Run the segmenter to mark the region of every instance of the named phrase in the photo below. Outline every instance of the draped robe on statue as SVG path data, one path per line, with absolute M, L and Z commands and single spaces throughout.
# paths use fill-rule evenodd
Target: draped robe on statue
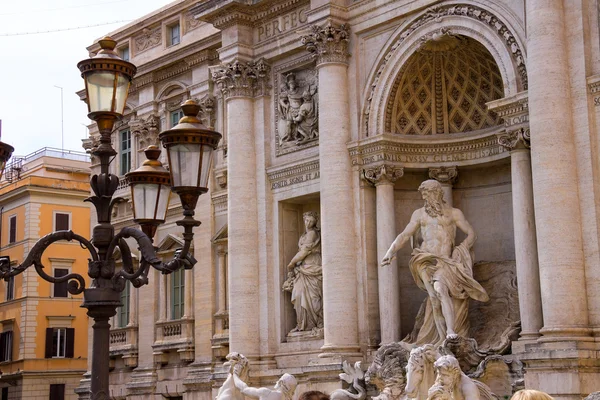
M 437 281 L 443 283 L 447 288 L 454 305 L 455 323 L 455 333 L 463 337 L 469 337 L 469 323 L 468 318 L 469 298 L 483 302 L 488 302 L 489 298 L 485 290 L 473 277 L 473 254 L 464 242 L 453 248 L 452 258 L 437 256 L 417 248 L 413 250 L 412 257 L 409 263 L 409 268 L 418 287 L 426 291 L 421 272 L 425 270 L 430 279 L 432 285 Z M 427 297 L 419 312 L 413 333 L 403 341 L 420 346 L 426 344 L 441 345 L 445 338 L 446 325 L 440 309 L 439 314 L 433 313 L 432 299 Z M 444 334 L 441 338 L 437 328 L 436 319 L 438 324 L 443 327 Z

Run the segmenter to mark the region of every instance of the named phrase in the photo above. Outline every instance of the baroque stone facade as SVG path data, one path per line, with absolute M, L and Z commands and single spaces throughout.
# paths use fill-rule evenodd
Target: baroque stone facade
M 379 265 L 394 239 L 424 202 L 416 188 L 428 178 L 439 182 L 445 204 L 461 211 L 478 236 L 472 247 L 472 274 L 490 296 L 487 303 L 468 302 L 469 321 L 462 321 L 460 337 L 437 339 L 455 358 L 437 353 L 427 367 L 444 374 L 457 363 L 466 377 L 480 381 L 499 397 L 523 387 L 543 390 L 560 399 L 578 399 L 598 389 L 600 374 L 598 335 L 600 331 L 600 297 L 596 288 L 600 279 L 598 122 L 600 118 L 600 35 L 596 0 L 570 2 L 531 0 L 486 1 L 307 0 L 185 1 L 167 7 L 113 33 L 120 46 L 129 46 L 131 61 L 138 66 L 123 121 L 114 131 L 114 144 L 119 154 L 112 166 L 118 175 L 141 164 L 141 150 L 178 121 L 180 103 L 192 97 L 202 103 L 202 122 L 224 134 L 215 159 L 209 194 L 201 196 L 196 213 L 202 221 L 193 241 L 197 267 L 178 276 L 152 276 L 152 284 L 130 294 L 127 320 L 115 321 L 112 343 L 111 397 L 122 399 L 177 397 L 209 400 L 229 377 L 224 357 L 230 352 L 243 353 L 250 366 L 248 384 L 255 387 L 276 382 L 284 370 L 297 379 L 296 397 L 306 390 L 320 390 L 338 396 L 369 396 L 377 386 L 380 399 L 401 397 L 410 355 L 398 342 L 411 343 L 419 336 L 415 326 L 424 317 L 427 294 L 418 288 L 410 272 L 411 250 L 407 244 L 384 269 Z M 174 223 L 181 206 L 173 199 L 166 224 L 159 228 L 155 242 L 164 258 L 175 252 L 181 239 Z M 288 273 L 308 258 L 317 273 L 302 283 L 310 289 L 294 295 Z M 130 202 L 115 206 L 116 228 L 132 225 Z M 179 23 L 180 42 L 171 46 L 167 33 Z M 341 371 L 354 389 L 339 391 Z M 298 303 L 315 301 L 308 317 Z M 129 198 L 126 180 L 122 179 L 119 195 Z M 355 361 L 374 365 L 363 375 Z M 95 131 L 85 145 L 93 148 Z M 78 391 L 85 397 L 86 379 Z

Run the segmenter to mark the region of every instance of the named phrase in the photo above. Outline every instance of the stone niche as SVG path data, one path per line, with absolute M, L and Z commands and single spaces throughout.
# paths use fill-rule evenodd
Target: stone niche
M 516 282 L 508 282 L 516 276 L 514 264 L 515 257 L 512 212 L 512 204 L 510 160 L 506 159 L 497 162 L 468 167 L 459 167 L 458 179 L 454 182 L 452 193 L 453 207 L 460 209 L 473 227 L 477 235 L 477 240 L 474 246 L 475 259 L 474 276 L 483 275 L 486 280 L 505 279 L 508 286 L 513 287 Z M 406 246 L 397 253 L 399 273 L 399 283 L 401 302 L 401 332 L 402 338 L 411 333 L 419 309 L 426 294 L 417 287 L 408 268 L 411 252 L 410 246 Z M 398 233 L 407 225 L 414 210 L 423 206 L 423 201 L 417 189 L 421 182 L 429 178 L 427 171 L 405 170 L 403 177 L 397 180 L 395 187 L 396 226 Z M 502 264 L 502 271 L 506 270 L 505 278 L 492 277 L 486 268 L 491 264 Z M 494 309 L 494 304 L 487 304 L 483 308 L 474 303 L 472 307 L 483 310 Z M 457 231 L 456 243 L 460 243 L 465 238 L 461 231 Z M 477 325 L 472 322 L 470 327 L 477 330 Z M 511 304 L 515 304 L 518 310 L 518 303 L 509 300 Z M 484 338 L 477 337 L 478 342 Z M 498 299 L 492 298 L 492 303 Z M 503 265 L 507 261 L 510 265 Z M 487 270 L 480 272 L 480 268 Z
M 292 332 L 297 324 L 297 319 L 295 310 L 291 300 L 291 293 L 282 289 L 285 282 L 288 277 L 288 271 L 287 266 L 289 263 L 298 252 L 299 246 L 299 240 L 305 231 L 303 216 L 305 212 L 316 212 L 319 216 L 319 220 L 316 227 L 320 230 L 320 202 L 319 193 L 313 194 L 286 200 L 279 203 L 279 268 L 280 308 L 280 334 L 281 342 L 297 342 L 319 340 L 323 338 L 323 329 L 314 329 L 296 332 Z

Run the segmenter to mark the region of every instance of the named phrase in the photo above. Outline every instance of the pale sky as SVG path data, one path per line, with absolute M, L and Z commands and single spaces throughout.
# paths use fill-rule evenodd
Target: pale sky
M 16 0 L 0 0 L 0 118 L 2 122 L 2 141 L 15 147 L 14 155 L 26 155 L 44 147 L 61 148 L 61 90 L 53 86 L 63 87 L 64 114 L 64 149 L 82 151 L 81 141 L 87 133 L 86 125 L 92 123 L 87 117 L 87 108 L 74 92 L 84 88 L 84 83 L 76 66 L 79 61 L 89 57 L 86 48 L 99 38 L 171 2 L 167 0 L 28 0 L 24 2 Z M 59 30 L 107 23 L 115 21 L 127 21 L 106 25 L 58 32 L 11 36 L 20 33 Z

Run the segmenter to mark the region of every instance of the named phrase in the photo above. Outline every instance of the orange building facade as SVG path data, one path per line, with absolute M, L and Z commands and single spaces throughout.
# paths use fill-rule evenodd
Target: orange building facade
M 81 308 L 82 296 L 68 293 L 66 283 L 52 284 L 39 277 L 34 268 L 30 268 L 23 273 L 0 284 L 0 399 L 77 399 L 74 391 L 87 367 L 88 319 L 85 309 Z M 44 148 L 25 157 L 13 157 L 0 183 L 0 256 L 9 256 L 13 266 L 21 264 L 40 237 L 57 230 L 70 230 L 87 237 L 90 231 L 90 205 L 82 201 L 89 196 L 89 156 L 83 153 Z M 45 272 L 52 276 L 63 276 L 69 273 L 78 273 L 87 278 L 87 251 L 76 242 L 61 241 L 53 244 L 44 252 L 42 260 Z

